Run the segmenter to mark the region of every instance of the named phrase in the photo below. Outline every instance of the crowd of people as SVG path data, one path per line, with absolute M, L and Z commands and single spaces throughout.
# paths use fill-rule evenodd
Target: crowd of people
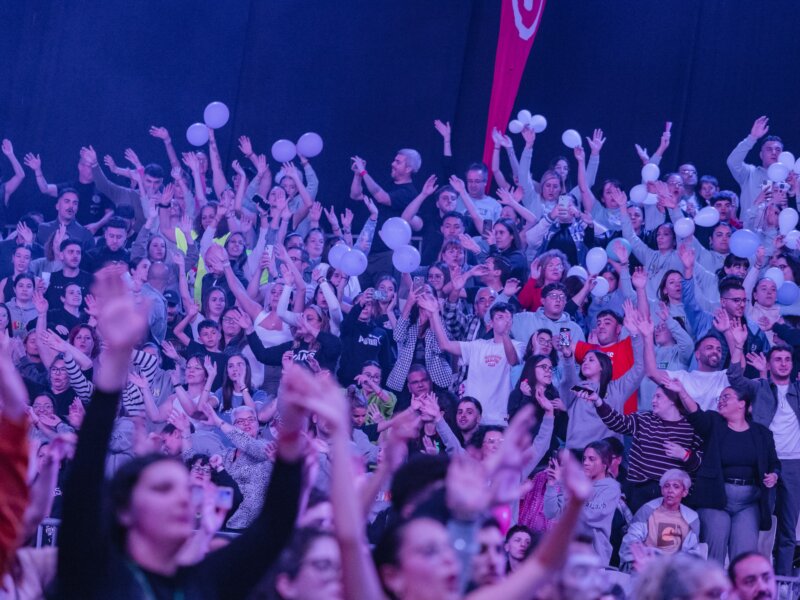
M 0 598 L 231 599 L 396 599 L 677 600 L 778 600 L 777 576 L 793 576 L 800 505 L 800 300 L 778 293 L 781 281 L 800 283 L 797 240 L 779 228 L 781 210 L 797 207 L 800 175 L 772 182 L 768 171 L 785 148 L 762 116 L 726 159 L 739 190 L 721 190 L 717 178 L 687 161 L 650 182 L 643 202 L 630 201 L 620 180 L 598 178 L 606 139 L 601 129 L 540 173 L 530 171 L 537 134 L 527 126 L 516 141 L 496 130 L 491 166 L 453 157 L 450 123 L 433 124 L 443 143 L 440 173 L 426 172 L 419 151 L 400 148 L 389 167 L 353 156 L 349 204 L 338 201 L 347 190 L 327 190 L 307 156 L 275 166 L 243 135 L 229 170 L 223 164 L 212 128 L 207 149 L 178 154 L 166 127 L 149 129 L 164 145 L 169 168 L 125 150 L 125 167 L 89 146 L 79 149 L 76 175 L 57 184 L 42 157 L 29 151 L 20 162 L 9 139 L 1 145 L 14 174 L 0 181 L 0 382 Z M 399 273 L 381 228 L 399 216 L 415 233 L 422 266 Z M 731 236 L 741 229 L 753 232 L 760 244 L 751 257 L 731 252 Z M 668 163 L 669 129 L 653 155 L 636 146 L 642 166 Z M 337 259 L 352 248 L 363 252 L 368 261 L 356 275 Z M 716 210 L 688 233 L 677 222 Z M 19 185 L 32 175 L 39 193 L 24 196 Z M 51 545 L 33 543 L 46 518 Z M 356 224 L 353 209 L 360 204 L 367 218 Z

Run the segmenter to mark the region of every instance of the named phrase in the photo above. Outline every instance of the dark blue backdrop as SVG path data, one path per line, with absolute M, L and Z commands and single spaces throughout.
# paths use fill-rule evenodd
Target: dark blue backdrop
M 47 177 L 52 181 L 73 177 L 79 146 L 89 144 L 121 161 L 124 148 L 132 145 L 144 160 L 166 161 L 160 142 L 146 135 L 151 123 L 168 126 L 180 151 L 188 149 L 183 133 L 209 100 L 224 100 L 233 110 L 232 122 L 218 134 L 227 164 L 235 155 L 236 137 L 249 133 L 258 151 L 265 151 L 279 137 L 295 138 L 308 129 L 321 133 L 327 146 L 315 163 L 322 181 L 320 200 L 344 205 L 348 196 L 349 155 L 361 154 L 378 180 L 388 180 L 388 164 L 396 148 L 413 145 L 423 153 L 423 174 L 437 166 L 441 143 L 431 124 L 436 117 L 452 121 L 458 162 L 464 164 L 480 155 L 490 90 L 500 0 L 405 0 L 401 2 L 294 0 L 176 0 L 98 1 L 0 0 L 0 135 L 12 138 L 19 158 L 27 151 L 41 152 Z M 800 150 L 795 105 L 798 88 L 795 72 L 800 56 L 794 29 L 800 10 L 792 0 L 757 3 L 744 0 L 613 0 L 550 0 L 519 91 L 518 106 L 546 114 L 551 125 L 535 144 L 534 173 L 539 174 L 553 155 L 564 153 L 559 133 L 570 126 L 587 135 L 594 126 L 603 126 L 608 137 L 600 177 L 617 176 L 632 185 L 639 167 L 632 145 L 637 141 L 654 150 L 666 119 L 674 122 L 673 144 L 664 162 L 666 169 L 693 159 L 702 173 L 714 173 L 730 184 L 724 157 L 759 114 L 770 114 L 774 132 L 783 135 L 789 149 Z M 37 193 L 31 176 L 14 199 L 18 206 Z

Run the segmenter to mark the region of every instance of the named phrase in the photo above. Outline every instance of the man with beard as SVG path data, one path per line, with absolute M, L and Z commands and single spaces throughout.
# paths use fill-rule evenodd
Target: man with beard
M 714 336 L 709 334 L 699 340 L 695 347 L 696 370 L 669 370 L 663 371 L 657 368 L 654 343 L 652 336 L 644 336 L 644 361 L 646 375 L 656 382 L 660 382 L 667 378 L 678 379 L 703 410 L 716 410 L 717 401 L 722 390 L 730 385 L 726 372 L 721 368 L 722 346 L 719 340 Z
M 478 400 L 469 396 L 465 396 L 459 401 L 456 411 L 456 425 L 457 429 L 455 433 L 464 448 L 466 447 L 478 429 L 483 411 L 482 406 Z
M 743 322 L 746 326 L 748 335 L 743 347 L 743 354 L 758 354 L 766 351 L 770 345 L 765 334 L 756 323 L 745 316 L 745 310 L 747 302 L 747 295 L 741 280 L 737 277 L 725 277 L 719 284 L 719 292 L 721 309 L 712 314 L 701 309 L 695 295 L 695 283 L 692 279 L 695 265 L 687 259 L 684 263 L 684 279 L 682 283 L 682 299 L 690 329 L 698 340 L 710 335 L 716 337 L 721 345 L 721 366 L 726 369 L 730 361 L 730 351 L 726 337 L 726 332 L 733 323 Z M 748 364 L 744 374 L 751 379 L 759 376 L 758 371 Z
M 477 536 L 478 552 L 472 557 L 472 579 L 469 586 L 473 589 L 495 584 L 505 578 L 507 557 L 504 548 L 505 539 L 501 531 L 499 523 L 493 517 L 483 522 Z
M 755 552 L 749 552 L 739 555 L 731 560 L 728 570 L 729 577 L 740 600 L 774 600 L 778 599 L 777 590 L 777 584 L 774 571 L 769 560 L 765 557 Z
M 36 241 L 43 246 L 60 227 L 66 228 L 66 236 L 79 241 L 84 251 L 94 247 L 94 239 L 92 233 L 86 228 L 78 223 L 76 219 L 79 205 L 79 197 L 77 191 L 71 188 L 64 188 L 58 198 L 55 206 L 57 215 L 55 220 L 40 224 L 37 234 Z

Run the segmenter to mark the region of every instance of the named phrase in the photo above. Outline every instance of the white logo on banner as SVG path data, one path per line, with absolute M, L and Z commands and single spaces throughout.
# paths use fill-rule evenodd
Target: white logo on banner
M 530 39 L 536 30 L 539 23 L 544 2 L 539 3 L 539 9 L 530 27 L 525 26 L 522 19 L 522 15 L 519 4 L 521 0 L 511 0 L 514 13 L 514 18 L 515 24 L 521 38 L 526 41 Z M 533 10 L 533 6 L 534 0 L 523 0 L 525 10 L 529 12 Z

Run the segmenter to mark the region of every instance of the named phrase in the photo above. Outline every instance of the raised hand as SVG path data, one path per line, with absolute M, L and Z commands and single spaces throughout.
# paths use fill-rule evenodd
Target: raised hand
M 654 331 L 654 325 L 652 320 L 649 314 L 643 315 L 638 313 L 633 317 L 637 327 L 640 334 L 645 337 L 648 338 L 652 336 Z
M 646 271 L 643 267 L 636 267 L 631 277 L 632 283 L 635 289 L 640 290 L 645 289 L 648 279 Z
M 251 141 L 249 137 L 245 135 L 241 135 L 238 140 L 239 144 L 239 150 L 244 156 L 249 157 L 253 154 L 253 149 Z
M 539 405 L 541 406 L 544 411 L 546 415 L 553 416 L 555 408 L 553 404 L 550 400 L 546 398 L 544 388 L 542 387 L 537 387 L 534 393 L 534 397 Z
M 573 153 L 577 161 L 581 162 L 582 163 L 584 161 L 585 157 L 585 152 L 583 146 L 579 145 L 573 149 Z
M 12 142 L 8 139 L 3 139 L 0 145 L 1 150 L 2 149 L 3 154 L 9 157 L 13 155 L 14 153 Z
M 433 314 L 439 312 L 439 302 L 433 295 L 429 294 L 419 294 L 416 296 L 417 300 L 417 304 L 420 308 L 425 310 Z
M 730 327 L 729 332 L 733 339 L 735 344 L 738 348 L 743 349 L 748 336 L 748 331 L 746 323 L 741 318 L 730 319 Z
M 421 193 L 426 196 L 430 196 L 435 193 L 438 188 L 436 184 L 437 179 L 436 175 L 432 175 L 424 182 Z
M 34 291 L 33 298 L 33 303 L 34 307 L 39 315 L 43 315 L 46 314 L 49 308 L 49 304 L 43 294 L 39 291 Z
M 197 156 L 194 152 L 187 152 L 182 154 L 182 160 L 185 165 L 193 172 L 199 170 L 199 162 Z
M 309 211 L 309 217 L 311 222 L 318 223 L 321 217 L 323 210 L 322 205 L 318 202 L 315 201 L 312 205 Z
M 35 155 L 32 153 L 28 153 L 24 156 L 23 163 L 35 172 L 38 173 L 41 171 L 41 166 L 42 162 L 39 154 Z
M 510 297 L 516 295 L 522 287 L 519 279 L 513 278 L 509 278 L 506 282 L 503 289 L 503 294 Z
M 79 430 L 81 426 L 86 413 L 85 407 L 77 396 L 70 405 L 68 410 L 67 421 L 75 430 Z
M 497 128 L 493 128 L 491 135 L 494 143 L 495 147 L 500 147 L 501 145 L 502 139 L 502 135 Z
M 484 465 L 465 454 L 461 454 L 454 457 L 448 466 L 445 482 L 447 506 L 456 518 L 467 521 L 472 521 L 489 508 L 492 498 L 491 489 L 488 484 L 489 480 Z M 424 435 L 423 442 L 428 437 Z
M 269 168 L 266 156 L 263 154 L 255 156 L 253 160 L 259 175 L 263 175 L 269 172 Z
M 350 158 L 352 162 L 351 168 L 354 173 L 360 173 L 366 170 L 366 161 L 358 156 L 354 156 Z
M 131 148 L 127 148 L 124 153 L 125 158 L 137 169 L 143 168 L 143 166 L 138 156 L 135 151 Z
M 341 223 L 343 230 L 351 230 L 354 217 L 353 212 L 348 208 L 346 208 L 344 213 L 340 215 Z
M 532 147 L 534 143 L 536 138 L 536 134 L 533 129 L 529 127 L 522 128 L 521 134 L 525 142 L 526 149 Z
M 467 194 L 466 189 L 465 182 L 455 175 L 450 175 L 449 182 L 451 186 L 458 194 L 463 196 Z
M 716 330 L 723 334 L 731 329 L 732 322 L 726 310 L 719 308 L 714 312 L 713 317 L 713 325 Z
M 756 139 L 759 139 L 768 133 L 769 129 L 769 118 L 766 116 L 759 116 L 755 121 L 751 129 L 750 136 Z
M 434 121 L 434 126 L 437 132 L 446 140 L 450 140 L 451 136 L 451 127 L 450 122 L 444 122 L 438 119 Z
M 644 148 L 638 144 L 635 144 L 635 149 L 638 156 L 644 165 L 649 162 L 650 158 L 647 148 Z
M 122 352 L 130 352 L 141 340 L 147 330 L 147 310 L 143 311 L 136 303 L 127 285 L 123 279 L 123 274 L 127 272 L 127 267 L 123 265 L 113 265 L 99 270 L 95 275 L 95 283 L 93 287 L 93 293 L 98 307 L 98 330 L 107 349 Z
M 234 159 L 236 160 L 233 160 L 231 165 L 233 170 L 241 177 L 245 177 L 245 173 L 238 160 Z
M 80 153 L 81 156 L 88 164 L 93 165 L 97 164 L 97 154 L 94 148 L 90 144 L 90 146 L 81 148 Z
M 624 327 L 634 336 L 641 333 L 638 324 L 636 317 L 639 313 L 636 308 L 630 300 L 625 300 L 623 304 L 624 318 Z
M 591 155 L 599 155 L 602 148 L 606 141 L 606 139 L 603 134 L 603 130 L 599 128 L 595 129 L 591 138 L 587 137 L 587 141 L 591 149 Z
M 465 250 L 470 251 L 477 254 L 481 252 L 481 250 L 477 243 L 467 234 L 460 234 L 459 239 L 462 245 Z
M 154 137 L 160 139 L 165 142 L 171 141 L 169 132 L 165 127 L 159 126 L 151 126 L 149 130 L 149 134 Z
M 696 253 L 694 247 L 690 244 L 685 242 L 678 245 L 678 252 L 679 258 L 686 271 L 693 271 L 694 265 L 696 258 Z

